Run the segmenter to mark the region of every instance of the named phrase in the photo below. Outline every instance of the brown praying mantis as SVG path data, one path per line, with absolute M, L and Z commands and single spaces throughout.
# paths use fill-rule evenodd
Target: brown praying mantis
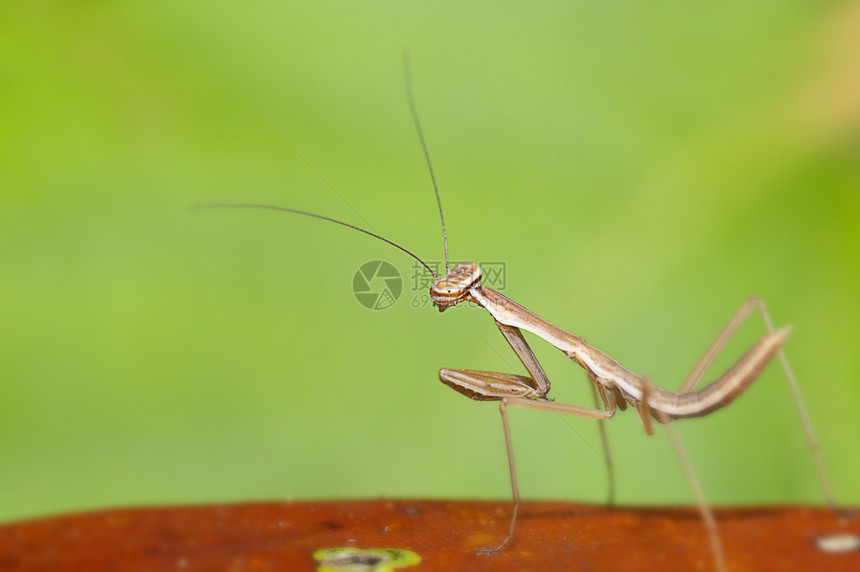
M 482 270 L 477 264 L 465 263 L 449 269 L 447 233 L 438 188 L 412 94 L 407 70 L 407 95 L 412 115 L 430 174 L 440 215 L 445 253 L 445 276 L 439 276 L 419 257 L 398 244 L 375 233 L 336 219 L 296 209 L 262 204 L 214 204 L 200 206 L 276 210 L 322 219 L 362 232 L 396 247 L 422 264 L 435 277 L 429 295 L 440 312 L 464 302 L 474 303 L 489 312 L 499 330 L 524 366 L 528 375 L 444 368 L 439 371 L 440 381 L 462 394 L 477 401 L 498 401 L 503 424 L 513 497 L 512 513 L 506 537 L 497 546 L 478 550 L 479 554 L 492 555 L 506 547 L 514 537 L 520 500 L 511 434 L 507 411 L 511 407 L 549 411 L 599 421 L 610 482 L 610 503 L 614 494 L 612 467 L 603 422 L 629 407 L 636 412 L 647 434 L 654 434 L 653 419 L 664 425 L 683 466 L 707 529 L 716 569 L 725 570 L 725 559 L 715 521 L 681 442 L 671 423 L 675 419 L 704 416 L 731 403 L 755 381 L 774 357 L 778 357 L 797 406 L 818 471 L 824 495 L 829 506 L 836 509 L 828 477 L 812 426 L 797 383 L 782 348 L 789 335 L 790 327 L 775 329 L 763 302 L 755 297 L 747 300 L 723 329 L 676 391 L 665 389 L 634 373 L 581 338 L 555 326 L 491 288 L 482 285 Z M 557 403 L 549 400 L 550 381 L 523 335 L 523 330 L 535 335 L 557 348 L 582 368 L 592 385 L 596 407 Z M 713 361 L 743 322 L 757 309 L 763 320 L 768 333 L 721 376 L 701 389 L 696 388 Z

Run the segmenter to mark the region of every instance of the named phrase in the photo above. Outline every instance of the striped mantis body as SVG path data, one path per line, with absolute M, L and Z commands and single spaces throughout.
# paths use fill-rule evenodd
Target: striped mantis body
M 829 506 L 836 509 L 828 477 L 800 391 L 782 348 L 790 333 L 790 327 L 775 329 L 762 301 L 756 298 L 748 299 L 715 339 L 676 392 L 665 389 L 634 373 L 584 340 L 553 325 L 491 288 L 481 285 L 482 271 L 479 265 L 468 263 L 449 268 L 447 236 L 438 189 L 412 95 L 407 67 L 407 94 L 413 118 L 431 176 L 441 220 L 445 253 L 446 274 L 440 277 L 420 258 L 395 242 L 367 230 L 336 219 L 300 210 L 264 204 L 220 204 L 198 205 L 205 208 L 213 207 L 267 209 L 312 217 L 335 223 L 374 237 L 401 250 L 422 264 L 435 277 L 429 295 L 440 312 L 464 302 L 473 303 L 489 312 L 498 328 L 527 371 L 528 375 L 444 368 L 439 371 L 440 381 L 474 401 L 498 401 L 504 431 L 513 498 L 512 514 L 507 533 L 498 546 L 477 550 L 480 555 L 492 555 L 506 547 L 514 537 L 520 500 L 511 434 L 507 411 L 510 407 L 541 410 L 597 420 L 600 424 L 610 484 L 610 504 L 614 496 L 613 474 L 603 422 L 629 407 L 637 414 L 646 433 L 654 434 L 654 421 L 664 425 L 681 462 L 707 529 L 716 570 L 725 570 L 725 559 L 715 520 L 679 438 L 670 422 L 678 419 L 704 416 L 729 404 L 753 383 L 776 355 L 779 359 L 797 406 L 817 468 L 823 492 Z M 594 390 L 595 407 L 554 403 L 549 397 L 550 381 L 523 335 L 523 331 L 533 334 L 557 348 L 583 369 Z M 756 310 L 760 313 L 768 333 L 721 376 L 701 389 L 696 389 L 706 371 L 741 324 Z

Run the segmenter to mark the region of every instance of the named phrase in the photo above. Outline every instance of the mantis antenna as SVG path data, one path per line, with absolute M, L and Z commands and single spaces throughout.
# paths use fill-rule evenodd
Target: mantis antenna
M 224 204 L 220 203 L 218 204 L 203 204 L 195 205 L 192 209 L 227 208 L 239 208 L 273 210 L 292 213 L 311 217 L 338 224 L 363 233 L 373 237 L 391 245 L 407 254 L 416 260 L 421 264 L 438 280 L 436 273 L 420 258 L 409 250 L 390 240 L 379 235 L 359 227 L 336 219 L 313 213 L 279 206 L 263 204 L 246 203 Z
M 407 97 L 411 113 L 416 129 L 426 160 L 434 190 L 438 207 L 441 223 L 443 236 L 446 274 L 450 271 L 449 265 L 448 246 L 446 227 L 439 193 L 429 152 L 424 138 L 413 95 L 412 87 L 411 68 L 409 56 L 409 51 L 404 51 L 404 73 Z

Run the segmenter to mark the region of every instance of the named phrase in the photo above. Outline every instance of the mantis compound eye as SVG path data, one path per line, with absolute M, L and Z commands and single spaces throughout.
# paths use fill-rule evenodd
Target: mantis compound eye
M 464 263 L 458 265 L 449 271 L 447 275 L 437 280 L 429 291 L 434 304 L 439 308 L 440 312 L 455 305 L 466 297 L 473 286 L 479 283 L 482 277 L 482 270 L 477 264 L 469 263 Z

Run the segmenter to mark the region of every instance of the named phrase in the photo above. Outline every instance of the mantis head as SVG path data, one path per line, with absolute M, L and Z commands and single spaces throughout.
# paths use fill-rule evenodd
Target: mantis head
M 471 288 L 479 283 L 482 278 L 482 269 L 477 264 L 469 263 L 464 263 L 456 266 L 444 276 L 436 280 L 430 290 L 430 295 L 434 304 L 441 312 L 467 298 Z

